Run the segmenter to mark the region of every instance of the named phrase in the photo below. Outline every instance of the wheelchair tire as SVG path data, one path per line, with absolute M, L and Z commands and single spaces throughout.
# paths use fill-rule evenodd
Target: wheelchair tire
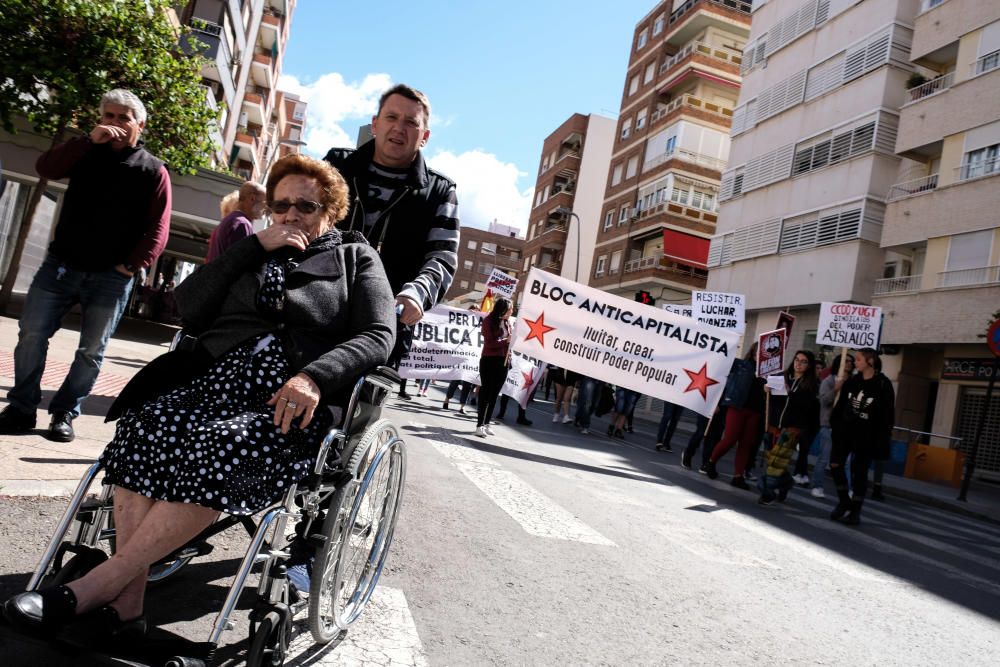
M 379 420 L 368 428 L 350 457 L 347 468 L 351 478 L 336 491 L 322 528 L 326 541 L 316 555 L 311 576 L 308 622 L 314 640 L 318 643 L 328 643 L 344 631 L 359 617 L 376 586 L 390 548 L 401 502 L 405 470 L 405 449 L 395 426 L 387 420 Z
M 280 614 L 274 610 L 266 614 L 257 626 L 253 634 L 252 641 L 247 654 L 247 667 L 281 667 L 284 663 L 290 641 L 290 623 L 282 623 Z
M 147 580 L 147 585 L 156 585 L 164 581 L 175 574 L 187 564 L 193 557 L 185 557 L 150 567 L 149 574 Z

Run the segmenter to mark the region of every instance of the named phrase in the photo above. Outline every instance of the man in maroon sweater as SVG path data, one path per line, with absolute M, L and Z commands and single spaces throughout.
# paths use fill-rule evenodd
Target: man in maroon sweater
M 100 123 L 85 137 L 73 139 L 44 153 L 36 163 L 37 172 L 48 179 L 69 179 L 53 241 L 29 289 L 19 323 L 19 339 L 15 351 L 15 382 L 7 397 L 9 403 L 0 415 L 0 434 L 24 433 L 35 428 L 37 407 L 41 400 L 40 384 L 50 338 L 58 329 L 65 314 L 77 303 L 81 308 L 80 344 L 67 376 L 48 406 L 52 421 L 45 437 L 65 443 L 75 438 L 72 423 L 98 377 L 106 345 L 125 309 L 136 272 L 151 265 L 166 246 L 171 210 L 171 185 L 165 164 L 147 151 L 138 140 L 147 120 L 143 103 L 131 92 L 116 88 L 102 97 Z
M 211 237 L 206 258 L 206 263 L 212 261 L 220 255 L 229 247 L 236 242 L 254 234 L 252 221 L 263 216 L 266 200 L 266 192 L 264 186 L 255 182 L 247 181 L 240 187 L 238 204 L 237 209 L 223 218 Z

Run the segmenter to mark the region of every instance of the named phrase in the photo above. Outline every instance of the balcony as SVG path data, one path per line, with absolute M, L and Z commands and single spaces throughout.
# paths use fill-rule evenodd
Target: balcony
M 267 111 L 268 103 L 268 90 L 262 87 L 248 84 L 244 93 L 243 108 L 247 113 L 249 121 L 262 126 L 269 118 Z
M 908 104 L 915 102 L 919 100 L 951 88 L 954 82 L 955 73 L 953 71 L 911 88 L 906 91 L 909 98 Z
M 688 81 L 687 77 L 692 71 L 696 73 L 700 70 L 699 66 L 725 72 L 732 76 L 732 86 L 739 86 L 740 77 L 739 69 L 742 58 L 738 55 L 721 50 L 701 42 L 691 42 L 678 52 L 662 63 L 658 71 L 661 76 L 670 74 L 670 80 L 660 86 L 659 91 L 662 95 L 682 81 Z
M 720 172 L 726 167 L 726 162 L 717 158 L 684 149 L 674 149 L 652 158 L 643 164 L 643 172 L 648 171 L 664 163 L 674 159 L 691 164 L 695 164 L 716 171 Z
M 939 272 L 938 288 L 972 287 L 993 285 L 1000 284 L 1000 266 L 988 266 L 984 267 Z
M 710 27 L 718 27 L 728 31 L 734 31 L 734 26 L 731 20 L 735 18 L 745 20 L 746 24 L 746 34 L 749 34 L 750 17 L 752 4 L 751 0 L 688 0 L 673 10 L 668 19 L 667 35 L 671 43 L 680 44 L 687 42 Z
M 932 191 L 936 189 L 938 184 L 938 174 L 934 174 L 902 183 L 895 184 L 891 187 L 887 199 L 889 202 L 907 198 L 919 194 Z
M 982 229 L 984 219 L 995 214 L 997 198 L 996 194 L 1000 180 L 1000 172 L 995 161 L 993 174 L 987 174 L 987 163 L 981 162 L 957 167 L 958 176 L 967 175 L 968 179 L 946 184 L 937 183 L 932 188 L 933 176 L 894 186 L 890 192 L 897 196 L 891 198 L 886 209 L 881 236 L 881 246 L 886 248 L 924 243 L 929 238 L 958 234 Z
M 623 285 L 652 281 L 681 285 L 687 288 L 696 288 L 703 289 L 707 281 L 707 271 L 674 263 L 661 256 L 645 257 L 625 262 L 619 277 L 617 270 L 595 276 L 591 282 L 592 286 L 600 288 L 618 284 L 620 280 Z
M 263 47 L 269 50 L 279 48 L 280 42 L 280 38 L 283 27 L 283 18 L 274 12 L 265 12 L 261 20 L 259 36 L 260 42 Z
M 686 94 L 668 103 L 661 105 L 650 117 L 650 127 L 660 124 L 667 124 L 668 120 L 673 120 L 682 115 L 691 115 L 726 127 L 730 127 L 733 113 L 732 109 L 709 102 L 690 94 Z
M 251 72 L 255 83 L 262 88 L 270 90 L 274 89 L 275 85 L 274 76 L 274 65 L 275 61 L 270 52 L 258 48 L 253 56 L 252 67 Z
M 880 279 L 875 281 L 873 296 L 880 296 L 913 292 L 921 290 L 921 275 L 914 276 L 905 276 L 893 278 Z
M 644 227 L 648 223 L 673 222 L 683 227 L 706 233 L 714 233 L 718 217 L 717 212 L 684 205 L 678 203 L 667 201 L 640 210 L 638 220 L 636 224 Z M 663 219 L 657 220 L 662 215 Z

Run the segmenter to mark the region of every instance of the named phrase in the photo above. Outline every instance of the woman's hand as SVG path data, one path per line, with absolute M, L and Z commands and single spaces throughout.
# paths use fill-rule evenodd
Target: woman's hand
M 288 380 L 271 398 L 267 403 L 268 406 L 275 406 L 274 425 L 280 426 L 282 435 L 288 433 L 292 420 L 298 417 L 302 417 L 299 428 L 305 429 L 311 421 L 320 398 L 320 389 L 308 375 L 299 373 Z
M 274 224 L 256 233 L 258 240 L 266 251 L 270 252 L 285 246 L 291 246 L 299 250 L 304 250 L 310 242 L 308 235 L 302 230 L 294 225 L 284 224 Z

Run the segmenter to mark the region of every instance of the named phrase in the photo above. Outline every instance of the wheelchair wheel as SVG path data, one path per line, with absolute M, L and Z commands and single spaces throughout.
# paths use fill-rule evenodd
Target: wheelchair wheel
M 291 630 L 290 623 L 282 623 L 280 614 L 274 610 L 266 614 L 254 630 L 250 647 L 247 654 L 247 667 L 281 667 L 287 654 Z
M 390 547 L 401 502 L 405 470 L 405 452 L 396 427 L 388 420 L 379 420 L 370 427 L 350 457 L 347 469 L 352 478 L 337 490 L 323 525 L 324 545 L 318 552 L 314 563 L 310 589 L 309 626 L 316 643 L 327 643 L 343 631 L 360 616 L 378 581 Z
M 147 584 L 158 584 L 175 574 L 189 562 L 194 557 L 182 557 L 171 561 L 150 567 L 149 574 L 147 580 Z

